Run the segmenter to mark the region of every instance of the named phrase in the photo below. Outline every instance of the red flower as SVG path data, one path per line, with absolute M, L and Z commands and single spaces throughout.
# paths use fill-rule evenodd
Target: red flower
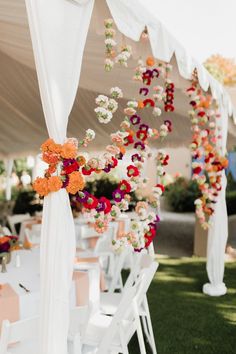
M 143 102 L 145 108 L 146 106 L 151 107 L 149 106 L 154 107 L 155 105 L 155 104 L 154 100 L 150 99 L 145 99 Z
M 106 198 L 105 197 L 101 197 L 99 200 L 99 202 L 104 203 L 105 205 L 104 213 L 106 214 L 110 212 L 111 210 L 111 205 L 110 201 Z
M 134 177 L 139 176 L 139 171 L 137 167 L 132 165 L 129 165 L 127 168 L 127 173 L 128 177 L 132 177 L 130 176 Z
M 145 130 L 138 130 L 136 134 L 137 138 L 143 141 L 147 139 L 147 131 Z
M 115 168 L 118 164 L 118 160 L 116 158 L 112 157 L 112 161 L 113 161 L 112 167 Z
M 73 172 L 78 170 L 79 166 L 78 162 L 76 161 L 71 164 L 65 167 L 64 166 L 64 170 L 65 174 L 69 174 Z
M 85 175 L 91 175 L 92 172 L 94 172 L 94 169 L 86 167 L 83 167 L 82 170 L 82 174 Z
M 165 189 L 164 185 L 160 184 L 158 184 L 155 186 L 159 188 L 163 191 L 161 192 L 164 193 Z
M 201 167 L 197 166 L 199 167 L 194 168 L 193 171 L 194 174 L 200 174 L 202 170 Z
M 98 203 L 98 201 L 96 197 L 92 195 L 89 195 L 86 201 L 86 202 L 83 203 L 84 207 L 88 209 L 95 209 L 97 207 Z
M 124 140 L 125 142 L 124 146 L 127 146 L 133 143 L 134 141 L 133 137 L 131 134 L 127 136 L 127 138 L 126 136 Z
M 125 193 L 130 193 L 131 189 L 131 187 L 129 183 L 125 180 L 123 180 L 119 183 L 118 188 Z
M 156 233 L 156 232 L 155 228 L 150 228 L 150 230 L 144 235 L 145 241 L 145 247 L 148 247 L 151 243 L 155 237 Z

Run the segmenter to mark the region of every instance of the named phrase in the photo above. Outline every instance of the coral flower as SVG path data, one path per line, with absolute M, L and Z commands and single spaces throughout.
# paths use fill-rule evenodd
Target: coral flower
M 33 184 L 33 188 L 40 196 L 44 196 L 48 195 L 49 191 L 48 184 L 48 179 L 46 178 L 37 177 Z
M 62 182 L 60 178 L 61 177 L 55 176 L 51 176 L 48 180 L 48 188 L 50 192 L 55 192 L 61 189 L 62 187 Z
M 77 147 L 72 143 L 68 142 L 64 144 L 63 145 L 61 151 L 61 155 L 63 158 L 70 159 L 75 159 L 77 154 Z
M 146 65 L 149 66 L 154 66 L 155 62 L 155 59 L 151 56 L 149 57 L 147 57 L 146 61 Z
M 85 182 L 83 177 L 79 171 L 74 171 L 76 172 L 72 172 L 69 176 L 69 182 L 66 188 L 67 192 L 72 194 L 76 194 L 78 191 L 83 190 L 84 186 L 85 186 Z

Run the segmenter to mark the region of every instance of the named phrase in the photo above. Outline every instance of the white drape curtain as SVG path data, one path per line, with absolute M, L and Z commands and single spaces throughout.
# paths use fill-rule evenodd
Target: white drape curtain
M 14 160 L 13 158 L 8 158 L 10 159 L 5 160 L 6 178 L 6 187 L 5 192 L 6 200 L 9 201 L 11 200 L 11 186 L 12 188 L 11 181 L 11 176 L 13 168 Z
M 203 286 L 203 292 L 208 295 L 213 296 L 219 296 L 223 295 L 228 291 L 223 281 L 224 277 L 225 250 L 228 237 L 228 222 L 226 202 L 226 189 L 227 181 L 226 176 L 224 170 L 222 173 L 222 189 L 218 198 L 217 203 L 215 207 L 215 212 L 211 219 L 212 225 L 208 233 L 207 258 L 207 271 L 209 282 Z M 221 115 L 221 119 L 217 122 L 221 129 L 222 139 L 220 143 L 219 149 L 224 153 L 226 153 L 226 149 L 228 128 L 228 118 L 227 114 L 224 109 L 222 102 L 218 102 Z
M 93 7 L 93 0 L 88 1 L 81 4 L 72 1 L 58 0 L 25 0 L 27 11 L 39 85 L 45 119 L 49 135 L 58 143 L 65 142 L 68 119 L 77 90 L 81 67 L 83 52 Z M 44 201 L 41 242 L 40 278 L 41 284 L 40 333 L 40 354 L 67 354 L 67 337 L 69 318 L 69 293 L 71 285 L 75 247 L 75 237 L 74 224 L 68 194 L 64 189 L 58 192 L 50 194 Z

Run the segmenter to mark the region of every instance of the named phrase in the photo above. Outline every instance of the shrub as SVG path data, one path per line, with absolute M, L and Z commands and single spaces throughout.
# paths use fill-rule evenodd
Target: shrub
M 226 194 L 226 198 L 227 208 L 228 215 L 231 215 L 236 214 L 236 190 L 232 191 L 228 191 Z
M 189 181 L 186 179 L 182 177 L 180 177 L 173 183 L 167 186 L 164 195 L 167 199 L 167 201 L 171 208 L 176 212 L 191 212 L 195 211 L 195 207 L 194 202 L 200 195 L 197 184 L 195 181 Z

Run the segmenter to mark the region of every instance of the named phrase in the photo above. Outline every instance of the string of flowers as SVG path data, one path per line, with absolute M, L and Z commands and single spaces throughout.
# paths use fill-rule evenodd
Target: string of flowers
M 115 38 L 116 32 L 113 26 L 114 23 L 112 19 L 109 18 L 104 21 L 105 29 L 105 56 L 106 56 L 104 64 L 105 71 L 109 72 L 110 71 L 112 70 L 115 64 L 119 64 L 124 67 L 128 67 L 128 60 L 131 56 L 132 54 L 132 50 L 131 46 L 127 45 L 123 45 L 121 46 L 121 50 L 118 52 L 116 51 L 117 43 L 114 38 Z
M 220 118 L 220 113 L 210 94 L 206 93 L 200 88 L 196 74 L 193 77 L 191 88 L 190 86 L 186 92 L 190 99 L 191 110 L 188 112 L 191 120 L 192 142 L 190 146 L 191 152 L 193 158 L 192 167 L 193 172 L 192 179 L 196 181 L 202 196 L 195 200 L 196 214 L 203 229 L 208 229 L 210 225 L 210 216 L 213 215 L 218 195 L 222 188 L 221 184 L 222 180 L 222 171 L 228 166 L 228 161 L 219 148 L 219 142 L 222 138 L 220 127 L 218 121 Z
M 93 157 L 87 160 L 83 156 L 79 154 L 79 146 L 85 146 L 95 138 L 95 134 L 91 129 L 87 130 L 85 138 L 78 142 L 75 138 L 69 139 L 63 144 L 56 144 L 52 139 L 48 139 L 41 147 L 42 153 L 42 158 L 49 166 L 43 178 L 37 178 L 34 183 L 34 188 L 40 196 L 46 196 L 51 192 L 55 192 L 61 189 L 66 189 L 68 193 L 72 194 L 77 202 L 81 203 L 87 212 L 91 212 L 95 219 L 94 226 L 97 232 L 103 233 L 108 227 L 110 221 L 119 217 L 120 213 L 127 210 L 131 199 L 130 193 L 146 183 L 145 179 L 141 177 L 141 170 L 146 159 L 151 155 L 151 151 L 148 145 L 148 140 L 152 138 L 156 139 L 160 137 L 164 138 L 170 130 L 171 124 L 169 120 L 164 122 L 160 127 L 160 131 L 151 128 L 146 124 L 141 122 L 141 117 L 137 114 L 137 110 L 149 107 L 149 104 L 133 100 L 127 102 L 127 106 L 124 110 L 125 116 L 118 131 L 111 134 L 111 143 L 105 147 L 105 151 L 100 157 Z M 128 146 L 132 146 L 136 151 L 131 157 L 130 163 L 127 167 L 127 178 L 120 181 L 118 187 L 113 193 L 113 202 L 104 197 L 97 198 L 85 190 L 85 178 L 93 173 L 99 173 L 103 172 L 108 173 L 117 166 L 122 159 Z M 132 221 L 131 226 L 131 234 L 125 236 L 112 246 L 116 249 L 119 243 L 123 244 L 128 240 L 131 247 L 136 251 L 148 246 L 152 241 L 156 233 L 156 229 L 159 218 L 153 211 L 149 211 L 147 205 L 137 204 L 136 211 L 137 215 L 137 219 Z M 111 98 L 100 94 L 95 101 L 98 106 L 95 110 L 100 123 L 104 123 L 104 117 L 101 117 L 100 112 L 97 108 L 102 108 L 113 114 L 117 108 L 116 99 L 122 98 L 122 91 L 116 87 L 110 90 Z M 163 186 L 159 184 L 153 188 L 153 195 L 149 204 L 156 208 L 160 196 L 164 190 Z M 160 167 L 166 165 L 168 161 L 167 157 L 160 155 Z M 145 74 L 143 77 L 143 84 L 145 81 Z M 154 77 L 150 76 L 152 81 Z M 112 104 L 113 108 L 109 108 Z

